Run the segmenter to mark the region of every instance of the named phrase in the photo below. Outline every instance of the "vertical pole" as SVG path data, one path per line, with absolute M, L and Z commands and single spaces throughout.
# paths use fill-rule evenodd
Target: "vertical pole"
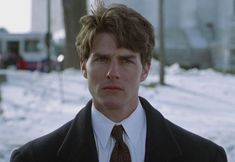
M 7 74 L 4 74 L 0 73 L 0 116 L 3 112 L 2 105 L 1 106 L 2 98 L 2 94 L 1 91 L 2 93 L 1 89 L 2 91 L 1 87 L 4 82 L 6 82 L 6 78 L 7 80 L 6 75 Z
M 1 87 L 1 82 L 0 84 L 0 116 L 3 112 L 2 105 L 1 104 L 2 100 Z
M 63 75 L 62 71 L 63 67 L 62 68 L 62 63 L 60 63 L 60 71 L 58 72 L 59 82 L 59 88 L 60 92 L 61 102 L 64 102 L 65 101 L 64 98 L 63 82 Z
M 165 63 L 165 47 L 164 30 L 164 0 L 159 0 L 159 35 L 160 43 L 159 41 L 160 45 L 159 44 L 160 48 L 159 56 L 160 64 L 160 83 L 161 85 L 165 85 L 165 69 L 164 71 Z
M 47 0 L 47 32 L 46 36 L 47 52 L 47 60 L 48 72 L 52 71 L 51 70 L 51 0 Z
M 64 56 L 65 55 L 61 54 L 57 57 L 57 61 L 59 65 L 59 70 L 58 74 L 59 80 L 59 88 L 60 92 L 61 102 L 64 102 L 65 101 L 64 98 L 63 82 L 63 75 L 62 70 L 63 72 L 63 66 Z

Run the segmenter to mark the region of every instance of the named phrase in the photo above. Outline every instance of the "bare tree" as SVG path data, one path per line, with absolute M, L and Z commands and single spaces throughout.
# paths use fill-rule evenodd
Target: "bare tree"
M 159 44 L 160 48 L 159 56 L 160 64 L 160 83 L 161 85 L 165 85 L 165 69 L 164 71 L 165 65 L 165 47 L 164 30 L 164 0 L 159 0 L 159 31 L 160 29 L 159 33 L 160 45 Z
M 76 37 L 78 33 L 81 28 L 81 24 L 79 22 L 80 17 L 81 17 L 86 14 L 86 0 L 63 0 L 64 19 L 65 33 L 66 36 L 65 41 L 65 54 L 64 67 L 66 68 L 75 67 L 73 68 L 78 68 L 80 67 L 79 62 L 79 57 L 77 53 L 75 45 Z

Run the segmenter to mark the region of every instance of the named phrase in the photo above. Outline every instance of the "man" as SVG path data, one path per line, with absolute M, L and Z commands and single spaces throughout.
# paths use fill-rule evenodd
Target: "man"
M 80 111 L 74 119 L 52 133 L 30 142 L 12 153 L 11 162 L 99 162 L 145 162 L 227 162 L 226 155 L 223 148 L 208 140 L 187 131 L 172 123 L 165 118 L 143 98 L 138 96 L 139 84 L 146 79 L 150 68 L 151 58 L 151 54 L 155 43 L 153 27 L 146 19 L 134 10 L 123 5 L 113 5 L 108 8 L 106 8 L 100 3 L 97 8 L 91 15 L 87 15 L 81 18 L 81 22 L 83 26 L 77 38 L 77 45 L 81 59 L 81 68 L 83 75 L 88 80 L 88 87 L 93 99 Z

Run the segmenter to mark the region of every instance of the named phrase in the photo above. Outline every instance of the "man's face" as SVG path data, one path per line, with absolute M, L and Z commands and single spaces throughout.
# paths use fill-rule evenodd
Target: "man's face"
M 149 64 L 143 67 L 141 63 L 140 54 L 124 48 L 118 48 L 115 41 L 115 37 L 111 34 L 107 33 L 98 33 L 94 38 L 93 44 L 90 55 L 87 61 L 81 63 L 81 67 L 83 72 L 84 77 L 88 79 L 88 84 L 89 90 L 93 98 L 94 105 L 98 110 L 104 114 L 108 115 L 110 112 L 117 111 L 127 114 L 133 111 L 137 105 L 138 101 L 138 91 L 140 82 L 144 80 L 147 76 L 149 71 Z

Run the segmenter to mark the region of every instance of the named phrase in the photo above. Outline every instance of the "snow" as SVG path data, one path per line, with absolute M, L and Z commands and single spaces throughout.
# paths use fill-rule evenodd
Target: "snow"
M 7 82 L 1 85 L 2 101 L 1 106 L 4 111 L 0 116 L 0 162 L 4 162 L 9 161 L 10 155 L 13 149 L 33 139 L 46 134 L 52 131 L 73 118 L 91 97 L 87 89 L 87 85 L 86 81 L 78 70 L 70 69 L 61 72 L 53 72 L 49 74 L 37 72 L 20 71 L 10 70 L 0 71 L 0 74 L 5 74 L 7 77 Z M 224 147 L 228 157 L 229 162 L 235 162 L 235 99 L 235 76 L 219 73 L 212 70 L 198 70 L 194 69 L 187 71 L 180 69 L 177 64 L 170 67 L 166 68 L 166 86 L 161 86 L 157 83 L 159 79 L 157 71 L 158 65 L 154 63 L 148 79 L 140 86 L 140 95 L 148 99 L 164 116 L 182 127 L 209 139 Z

